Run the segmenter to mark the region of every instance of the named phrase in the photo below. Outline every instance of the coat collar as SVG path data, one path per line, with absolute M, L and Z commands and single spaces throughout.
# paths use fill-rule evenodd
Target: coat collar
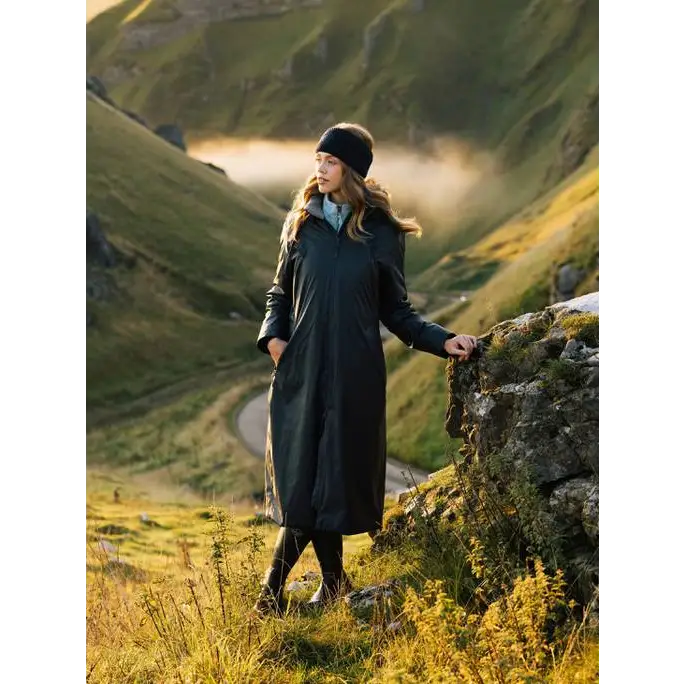
M 323 195 L 319 194 L 314 194 L 310 199 L 304 209 L 311 215 L 324 220 L 323 201 Z M 367 205 L 366 208 L 366 217 L 369 217 L 375 214 L 377 210 Z
M 308 213 L 320 219 L 324 219 L 323 204 L 323 196 L 320 194 L 314 194 L 310 199 L 305 208 Z

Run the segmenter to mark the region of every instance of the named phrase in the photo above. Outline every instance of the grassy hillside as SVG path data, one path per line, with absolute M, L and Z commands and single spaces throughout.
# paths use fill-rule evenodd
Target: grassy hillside
M 540 310 L 549 303 L 549 289 L 554 266 L 570 262 L 584 269 L 588 276 L 577 291 L 578 295 L 598 289 L 598 168 L 579 171 L 572 180 L 554 194 L 534 204 L 473 247 L 468 254 L 501 263 L 492 278 L 477 290 L 466 304 L 459 303 L 445 309 L 432 319 L 457 332 L 480 335 L 497 322 L 525 312 Z M 387 365 L 392 371 L 388 379 L 388 447 L 393 456 L 432 470 L 444 464 L 448 439 L 443 424 L 446 401 L 446 383 L 443 361 L 427 355 L 408 351 L 396 340 L 386 346 Z M 448 274 L 448 263 L 437 266 L 435 276 Z
M 596 629 L 576 619 L 563 622 L 564 629 L 548 630 L 550 607 L 565 617 L 568 611 L 550 600 L 551 573 L 526 573 L 524 583 L 504 594 L 506 611 L 493 602 L 488 618 L 491 637 L 485 641 L 475 629 L 484 619 L 472 591 L 490 587 L 490 580 L 474 580 L 455 537 L 440 520 L 418 539 L 391 550 L 371 550 L 368 534 L 344 539 L 344 564 L 355 588 L 383 585 L 385 597 L 372 608 L 350 608 L 342 601 L 319 614 L 303 616 L 298 609 L 311 597 L 316 581 L 290 593 L 289 614 L 282 619 L 255 619 L 250 613 L 279 528 L 273 525 L 253 525 L 253 508 L 230 505 L 222 509 L 192 501 L 151 501 L 144 488 L 128 487 L 126 481 L 92 472 L 87 484 L 86 545 L 87 678 L 89 682 L 263 682 L 323 684 L 327 682 L 426 682 L 440 672 L 442 682 L 540 681 L 562 684 L 598 681 L 598 637 Z M 302 579 L 305 572 L 320 572 L 312 545 L 308 545 L 287 581 Z M 121 502 L 113 503 L 111 490 L 120 487 Z M 467 610 L 468 622 L 459 620 L 462 608 Z M 436 597 L 434 578 L 444 592 Z
M 90 429 L 87 438 L 88 462 L 90 467 L 106 468 L 109 473 L 118 474 L 126 480 L 129 491 L 132 485 L 149 487 L 148 497 L 159 498 L 171 492 L 176 497 L 179 491 L 194 495 L 197 500 L 225 500 L 227 494 L 236 499 L 253 497 L 257 500 L 263 493 L 263 461 L 253 456 L 239 438 L 235 423 L 237 414 L 246 399 L 262 389 L 269 377 L 268 373 L 253 373 L 246 378 L 244 367 L 212 374 L 211 381 L 195 387 L 185 387 L 179 396 L 157 401 L 157 405 L 139 407 L 124 418 Z
M 476 151 L 485 151 L 494 161 L 497 173 L 472 191 L 455 212 L 438 218 L 419 214 L 426 228 L 424 239 L 414 245 L 407 259 L 407 272 L 418 273 L 448 254 L 466 249 L 573 172 L 585 161 L 598 142 L 598 3 L 586 0 L 558 4 L 547 0 L 429 0 L 420 12 L 412 9 L 421 3 L 379 0 L 351 3 L 344 0 L 324 0 L 317 6 L 296 8 L 297 3 L 268 2 L 269 7 L 289 5 L 290 10 L 277 16 L 262 14 L 233 20 L 217 15 L 218 2 L 197 1 L 193 18 L 164 0 L 127 0 L 96 17 L 87 27 L 89 72 L 101 77 L 116 102 L 145 116 L 152 125 L 173 120 L 183 128 L 190 143 L 217 136 L 313 137 L 335 120 L 356 120 L 370 127 L 378 141 L 392 141 L 429 150 L 439 134 L 453 135 Z M 458 284 L 453 277 L 445 282 L 470 289 L 483 285 L 500 264 L 476 259 L 464 262 Z
M 497 174 L 475 188 L 454 215 L 425 219 L 426 237 L 410 244 L 406 262 L 410 288 L 430 299 L 469 290 L 472 298 L 446 307 L 432 318 L 459 331 L 480 333 L 500 318 L 545 305 L 553 260 L 568 255 L 595 261 L 598 230 L 598 14 L 596 2 L 553 3 L 546 0 L 431 0 L 418 12 L 411 9 L 422 3 L 326 0 L 318 7 L 293 9 L 278 16 L 256 16 L 233 20 L 217 18 L 212 0 L 197 1 L 195 18 L 204 14 L 212 21 L 196 21 L 165 0 L 125 0 L 88 23 L 88 71 L 101 77 L 117 103 L 144 116 L 152 125 L 172 120 L 182 126 L 190 143 L 214 136 L 312 136 L 333 120 L 357 120 L 369 126 L 379 140 L 421 144 L 442 133 L 452 134 L 496 159 Z M 137 293 L 111 317 L 96 310 L 98 325 L 89 334 L 89 405 L 106 412 L 160 387 L 198 388 L 192 378 L 210 378 L 216 368 L 229 373 L 253 355 L 250 322 L 260 319 L 264 286 L 272 275 L 277 210 L 136 127 L 137 143 L 151 145 L 145 180 L 113 136 L 96 136 L 99 153 L 88 155 L 102 169 L 87 184 L 116 246 L 138 256 L 135 269 L 118 275 L 125 287 Z M 445 387 L 441 362 L 391 342 L 387 346 L 389 377 L 388 433 L 392 454 L 431 469 L 443 463 Z M 96 112 L 122 130 L 132 130 L 128 120 L 101 106 Z M 109 182 L 96 181 L 97 175 L 116 175 L 123 192 L 109 193 Z M 189 168 L 208 182 L 187 191 Z M 133 202 L 135 193 L 154 185 L 159 189 Z M 241 322 L 226 317 L 229 310 L 245 316 Z M 591 289 L 596 279 L 590 274 L 584 287 Z M 119 227 L 130 219 L 134 231 Z
M 439 292 L 476 289 L 481 286 L 495 273 L 507 264 L 511 264 L 530 250 L 543 243 L 552 235 L 568 223 L 568 211 L 573 215 L 582 213 L 584 209 L 592 207 L 596 204 L 598 168 L 594 168 L 594 159 L 590 158 L 583 168 L 527 206 L 509 221 L 473 244 L 454 252 L 447 253 L 412 281 L 412 286 L 418 290 Z
M 86 302 L 92 321 L 87 330 L 87 406 L 92 416 L 188 378 L 253 361 L 263 370 L 255 354 L 254 338 L 277 253 L 282 213 L 271 204 L 192 159 L 113 109 L 87 98 L 87 204 L 99 217 L 104 233 L 119 254 L 119 264 L 98 274 L 107 281 L 107 294 Z
M 505 144 L 507 163 L 528 159 L 559 135 L 598 86 L 598 5 L 590 0 L 559 4 L 540 0 L 431 0 L 417 13 L 406 0 L 368 0 L 360 4 L 339 0 L 324 0 L 318 7 L 295 8 L 277 17 L 266 15 L 223 21 L 215 10 L 219 2 L 198 2 L 194 19 L 163 0 L 128 0 L 94 18 L 87 26 L 88 70 L 102 78 L 117 102 L 146 116 L 153 124 L 174 119 L 193 139 L 215 135 L 310 136 L 329 120 L 352 119 L 368 124 L 379 138 L 408 142 L 410 127 L 417 135 L 450 132 L 491 150 Z

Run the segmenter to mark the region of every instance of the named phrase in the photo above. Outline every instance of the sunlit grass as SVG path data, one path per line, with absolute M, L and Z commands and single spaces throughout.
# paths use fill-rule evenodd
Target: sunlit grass
M 205 504 L 152 501 L 132 486 L 115 502 L 108 487 L 120 481 L 100 474 L 90 483 L 86 514 L 87 610 L 87 671 L 91 682 L 166 682 L 174 680 L 212 682 L 330 682 L 335 681 L 424 682 L 442 671 L 442 681 L 465 682 L 452 666 L 460 658 L 471 657 L 470 670 L 483 673 L 484 681 L 508 682 L 523 662 L 517 657 L 515 632 L 506 627 L 498 638 L 511 658 L 510 672 L 503 679 L 486 677 L 493 653 L 476 640 L 450 643 L 452 613 L 441 613 L 432 609 L 431 578 L 446 578 L 449 598 L 459 594 L 459 551 L 441 543 L 439 549 L 430 542 L 379 553 L 370 553 L 370 538 L 364 534 L 345 538 L 345 566 L 356 588 L 399 580 L 395 596 L 371 611 L 350 610 L 343 602 L 314 617 L 303 616 L 297 607 L 309 598 L 312 588 L 292 592 L 285 619 L 258 619 L 250 613 L 278 528 L 270 524 L 253 525 L 255 510 L 239 503 L 218 507 Z M 535 671 L 539 676 L 528 681 L 596 682 L 598 652 L 595 640 L 576 628 L 571 640 L 550 644 L 537 629 L 539 621 L 530 623 L 530 633 L 548 655 Z M 510 595 L 522 624 L 527 618 L 527 604 L 546 600 L 544 577 L 538 573 L 536 581 L 526 580 L 518 599 Z M 307 571 L 320 571 L 310 545 L 289 577 L 292 581 Z

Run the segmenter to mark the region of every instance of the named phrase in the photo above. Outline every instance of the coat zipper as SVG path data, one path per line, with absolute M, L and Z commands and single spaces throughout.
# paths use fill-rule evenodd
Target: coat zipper
M 335 256 L 333 265 L 332 280 L 332 315 L 331 320 L 335 322 L 335 309 L 337 289 L 336 284 L 336 275 L 341 239 L 341 230 L 338 228 L 336 239 L 336 245 Z M 334 369 L 334 364 L 330 363 L 331 370 Z M 335 380 L 334 376 L 332 376 L 333 386 Z M 334 345 L 330 345 L 332 349 Z M 339 214 L 339 207 L 338 212 Z

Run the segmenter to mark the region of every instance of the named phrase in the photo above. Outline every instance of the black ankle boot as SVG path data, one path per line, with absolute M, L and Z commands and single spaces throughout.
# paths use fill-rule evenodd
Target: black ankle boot
M 263 616 L 270 614 L 283 615 L 285 611 L 284 588 L 287 576 L 311 539 L 311 531 L 306 529 L 285 527 L 281 527 L 275 546 L 271 565 L 264 577 L 260 594 L 253 608 L 258 615 Z
M 346 573 L 343 569 L 338 577 L 337 573 L 322 572 L 322 581 L 318 588 L 308 603 L 313 608 L 327 605 L 335 600 L 344 596 L 352 590 L 352 585 L 350 580 Z
M 317 557 L 321 566 L 322 576 L 322 582 L 307 604 L 307 608 L 315 608 L 324 606 L 343 596 L 351 591 L 351 583 L 343 568 L 342 555 L 342 535 L 335 532 L 313 530 L 313 542 Z
M 283 596 L 284 583 L 279 574 L 279 568 L 270 567 L 264 579 L 259 596 L 253 608 L 256 613 L 262 616 L 273 614 L 281 617 L 285 612 L 285 602 Z

